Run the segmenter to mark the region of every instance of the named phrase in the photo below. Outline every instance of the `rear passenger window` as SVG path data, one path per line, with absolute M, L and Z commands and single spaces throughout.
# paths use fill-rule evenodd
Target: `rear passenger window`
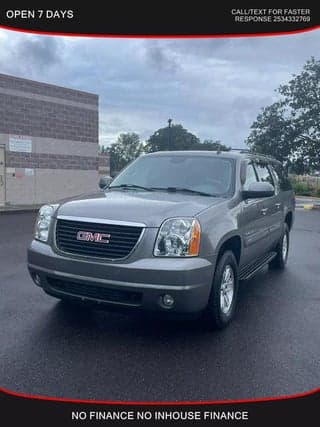
M 267 165 L 265 164 L 259 163 L 255 165 L 256 170 L 258 175 L 259 181 L 263 182 L 267 182 L 274 186 L 274 182 Z
M 253 166 L 251 163 L 247 165 L 246 174 L 246 178 L 244 186 L 244 189 L 247 190 L 250 183 L 257 182 L 257 177 Z

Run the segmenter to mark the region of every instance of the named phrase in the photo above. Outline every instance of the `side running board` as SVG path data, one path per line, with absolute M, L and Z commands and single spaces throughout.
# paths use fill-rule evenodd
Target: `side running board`
M 249 264 L 242 267 L 239 272 L 239 280 L 247 280 L 257 273 L 260 270 L 272 260 L 277 254 L 276 252 L 270 252 L 265 255 L 262 256 L 252 263 Z

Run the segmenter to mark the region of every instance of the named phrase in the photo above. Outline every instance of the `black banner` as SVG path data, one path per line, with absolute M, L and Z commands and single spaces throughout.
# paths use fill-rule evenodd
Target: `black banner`
M 193 3 L 185 3 L 181 8 L 174 8 L 158 3 L 152 3 L 142 6 L 132 2 L 124 5 L 120 4 L 111 6 L 102 4 L 90 7 L 86 2 L 74 8 L 51 6 L 34 7 L 30 6 L 23 8 L 11 5 L 7 6 L 2 5 L 0 11 L 0 27 L 51 34 L 76 34 L 114 36 L 139 36 L 143 37 L 158 36 L 216 36 L 291 33 L 315 29 L 320 25 L 319 12 L 316 7 L 304 2 L 298 7 L 279 5 L 272 7 L 265 5 L 259 8 L 248 7 L 247 2 L 239 3 L 236 7 L 223 4 L 209 4 L 201 7 Z
M 293 397 L 255 401 L 199 403 L 172 403 L 167 404 L 159 403 L 112 403 L 68 401 L 21 396 L 9 392 L 0 391 L 0 421 L 1 425 L 23 426 L 24 425 L 43 426 L 52 420 L 58 426 L 92 425 L 105 424 L 112 425 L 121 423 L 125 425 L 153 425 L 157 424 L 170 425 L 185 423 L 195 425 L 227 425 L 242 424 L 248 426 L 267 425 L 317 425 L 320 391 L 318 390 L 306 394 Z M 5 424 L 6 419 L 9 424 Z

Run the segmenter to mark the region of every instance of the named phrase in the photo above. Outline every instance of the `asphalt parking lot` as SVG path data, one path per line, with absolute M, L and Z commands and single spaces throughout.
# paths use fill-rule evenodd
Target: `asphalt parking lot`
M 26 250 L 32 236 L 35 213 L 11 213 L 0 217 L 0 388 L 27 394 L 55 397 L 120 401 L 188 401 L 242 399 L 299 394 L 320 386 L 320 210 L 297 210 L 287 269 L 283 272 L 265 270 L 249 281 L 241 284 L 237 314 L 233 323 L 224 331 L 211 333 L 203 330 L 198 321 L 172 322 L 145 318 L 141 316 L 79 309 L 67 310 L 64 304 L 42 292 L 29 278 L 26 266 Z

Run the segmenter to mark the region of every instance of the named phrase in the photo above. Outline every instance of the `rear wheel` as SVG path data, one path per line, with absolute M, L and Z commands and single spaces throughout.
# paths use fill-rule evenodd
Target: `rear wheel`
M 277 269 L 284 269 L 287 261 L 289 248 L 289 229 L 286 223 L 283 235 L 280 240 L 276 248 L 277 255 L 276 256 L 270 263 L 270 267 Z
M 234 254 L 230 251 L 226 251 L 221 257 L 217 264 L 212 287 L 207 308 L 204 317 L 207 326 L 211 329 L 221 329 L 227 326 L 234 316 L 238 290 L 238 266 Z

